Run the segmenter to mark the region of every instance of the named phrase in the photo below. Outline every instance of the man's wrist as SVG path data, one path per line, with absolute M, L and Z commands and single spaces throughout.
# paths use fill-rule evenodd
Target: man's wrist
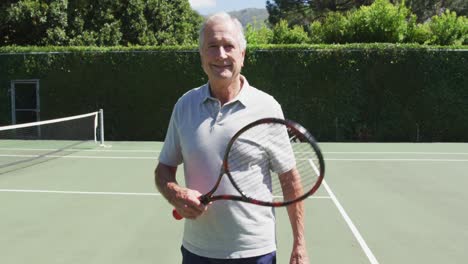
M 306 242 L 304 237 L 302 236 L 300 237 L 298 237 L 294 238 L 294 246 L 304 247 L 306 246 Z
M 178 192 L 180 190 L 180 186 L 176 183 L 174 182 L 170 182 L 169 184 L 168 182 L 165 188 L 165 193 L 163 194 L 170 204 L 174 205 L 176 200 L 177 200 Z

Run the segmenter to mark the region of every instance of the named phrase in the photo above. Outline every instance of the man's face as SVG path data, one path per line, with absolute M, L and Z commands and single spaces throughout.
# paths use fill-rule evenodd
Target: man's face
M 226 22 L 222 22 L 220 23 L 212 23 L 207 25 L 204 32 L 204 42 L 200 54 L 201 54 L 202 66 L 209 79 L 213 81 L 227 80 L 231 80 L 238 77 L 243 66 L 245 51 L 240 49 L 238 38 L 238 32 L 236 28 L 232 23 Z

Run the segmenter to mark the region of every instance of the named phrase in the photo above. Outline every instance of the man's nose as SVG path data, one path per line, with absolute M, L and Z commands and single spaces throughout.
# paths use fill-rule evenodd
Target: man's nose
M 226 51 L 223 46 L 220 46 L 218 50 L 218 57 L 222 58 L 226 58 L 227 56 L 227 55 Z

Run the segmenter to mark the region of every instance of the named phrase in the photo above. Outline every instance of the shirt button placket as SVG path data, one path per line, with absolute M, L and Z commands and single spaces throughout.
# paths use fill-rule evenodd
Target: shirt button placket
M 221 107 L 220 102 L 216 100 L 217 101 L 213 101 L 212 105 L 214 121 L 211 127 L 210 131 L 213 132 L 220 119 L 222 116 L 221 111 Z
M 217 101 L 215 106 L 216 112 L 216 117 L 215 124 L 217 125 L 221 119 L 222 117 L 222 109 L 221 105 L 219 101 Z

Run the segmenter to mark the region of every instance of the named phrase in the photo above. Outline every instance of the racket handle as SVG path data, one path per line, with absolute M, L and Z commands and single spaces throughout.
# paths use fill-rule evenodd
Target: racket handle
M 174 219 L 179 220 L 183 219 L 183 217 L 175 210 L 177 209 L 173 209 L 172 214 L 174 218 Z

